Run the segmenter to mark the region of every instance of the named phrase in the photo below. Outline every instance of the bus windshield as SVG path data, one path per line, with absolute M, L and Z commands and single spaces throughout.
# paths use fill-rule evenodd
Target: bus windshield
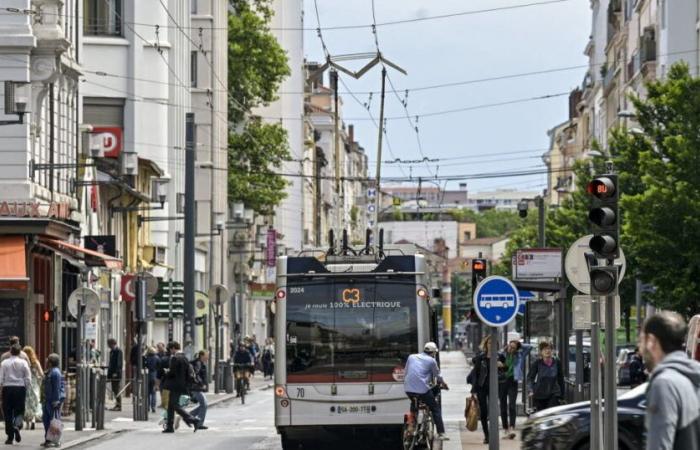
M 287 285 L 287 333 L 286 338 L 287 382 L 402 382 L 404 364 L 408 356 L 416 351 L 417 341 L 416 300 L 415 283 L 384 280 L 361 281 L 350 283 L 341 281 L 323 282 L 309 280 Z

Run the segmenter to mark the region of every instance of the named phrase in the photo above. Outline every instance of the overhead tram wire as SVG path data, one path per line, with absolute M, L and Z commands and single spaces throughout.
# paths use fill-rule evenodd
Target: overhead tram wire
M 395 88 L 385 64 L 382 61 L 382 66 L 392 91 L 403 107 L 409 125 L 415 133 L 418 151 L 421 157 L 425 159 L 426 157 L 424 153 L 418 126 L 418 116 L 416 116 L 416 122 L 415 124 L 411 121 L 410 114 L 407 107 L 406 101 L 402 101 Z M 375 0 L 371 0 L 371 8 L 373 24 L 372 27 L 372 32 L 374 39 L 376 49 L 378 54 L 382 53 L 380 48 L 377 28 L 377 24 L 375 6 Z M 426 161 L 425 166 L 429 175 L 433 176 L 433 172 Z
M 384 22 L 375 24 L 378 27 L 382 27 L 447 19 L 457 17 L 481 14 L 555 4 L 570 2 L 575 0 L 548 0 L 546 1 L 525 3 L 485 9 L 464 11 L 433 16 L 410 18 Z M 372 28 L 371 24 L 353 24 L 324 27 L 324 31 L 367 29 Z M 38 14 L 38 11 L 24 9 L 4 7 L 0 11 L 7 11 L 1 15 L 15 15 L 20 14 L 31 15 Z M 298 27 L 269 27 L 270 30 L 277 31 L 316 31 L 318 28 Z M 137 22 L 130 22 L 122 21 L 122 23 L 137 26 L 152 27 L 159 24 Z M 68 14 L 66 15 L 61 14 L 42 12 L 42 14 L 51 15 L 59 15 L 62 17 L 73 18 L 76 16 Z M 208 30 L 227 30 L 227 28 L 219 27 L 201 27 Z M 181 27 L 184 29 L 199 29 L 200 27 Z M 171 26 L 161 25 L 161 28 L 172 28 Z M 78 16 L 78 20 L 82 21 L 84 17 Z
M 383 134 L 387 144 L 387 148 L 392 158 L 396 158 L 389 141 L 387 130 L 387 127 L 383 124 L 379 123 L 374 117 L 369 107 L 365 108 L 364 104 L 359 99 L 350 89 L 341 76 L 338 73 L 338 79 L 344 87 L 346 91 L 362 109 L 366 110 L 370 121 L 374 124 L 377 129 L 377 131 Z M 314 0 L 314 8 L 318 25 L 316 29 L 318 37 L 321 43 L 324 55 L 327 59 L 331 57 L 330 53 L 323 37 L 319 10 L 317 0 Z M 404 176 L 407 176 L 404 168 L 399 166 L 399 169 Z M 346 118 L 347 121 L 352 119 Z

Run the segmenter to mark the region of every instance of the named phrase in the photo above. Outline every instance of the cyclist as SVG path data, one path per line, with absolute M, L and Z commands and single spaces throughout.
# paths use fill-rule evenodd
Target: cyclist
M 407 361 L 405 369 L 404 389 L 407 395 L 411 400 L 411 413 L 415 416 L 417 412 L 417 407 L 418 401 L 423 402 L 430 410 L 438 432 L 437 439 L 441 441 L 450 440 L 445 434 L 445 429 L 441 413 L 441 408 L 436 399 L 436 389 L 438 393 L 441 388 L 447 389 L 448 387 L 442 378 L 435 357 L 438 351 L 437 345 L 433 342 L 429 342 L 425 344 L 423 353 L 410 355 Z M 435 378 L 438 384 L 435 386 L 431 385 Z
M 252 354 L 247 349 L 243 343 L 239 343 L 238 349 L 234 354 L 234 365 L 235 379 L 238 380 L 243 378 L 248 386 L 249 383 L 249 373 L 254 364 L 254 360 Z M 240 397 L 240 392 L 236 394 Z

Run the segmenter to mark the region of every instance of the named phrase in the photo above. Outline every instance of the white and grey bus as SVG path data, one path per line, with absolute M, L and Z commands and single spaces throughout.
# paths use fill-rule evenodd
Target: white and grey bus
M 431 306 L 426 280 L 424 255 L 417 254 L 377 257 L 373 255 L 306 257 L 281 257 L 278 262 L 277 292 L 275 297 L 275 424 L 285 450 L 297 449 L 299 445 L 315 441 L 374 436 L 391 439 L 394 448 L 400 448 L 402 427 L 409 404 L 403 388 L 404 365 L 408 356 L 419 351 L 427 341 L 436 340 L 437 317 Z

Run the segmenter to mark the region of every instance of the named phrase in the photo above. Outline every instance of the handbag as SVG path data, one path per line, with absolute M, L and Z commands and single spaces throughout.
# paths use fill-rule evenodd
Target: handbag
M 54 414 L 54 418 L 50 422 L 49 428 L 46 434 L 46 441 L 57 444 L 60 443 L 62 435 L 64 428 L 64 426 L 58 415 L 58 409 Z
M 479 403 L 475 395 L 472 395 L 466 399 L 465 412 L 466 426 L 469 431 L 476 431 L 478 427 L 478 423 L 480 415 Z

